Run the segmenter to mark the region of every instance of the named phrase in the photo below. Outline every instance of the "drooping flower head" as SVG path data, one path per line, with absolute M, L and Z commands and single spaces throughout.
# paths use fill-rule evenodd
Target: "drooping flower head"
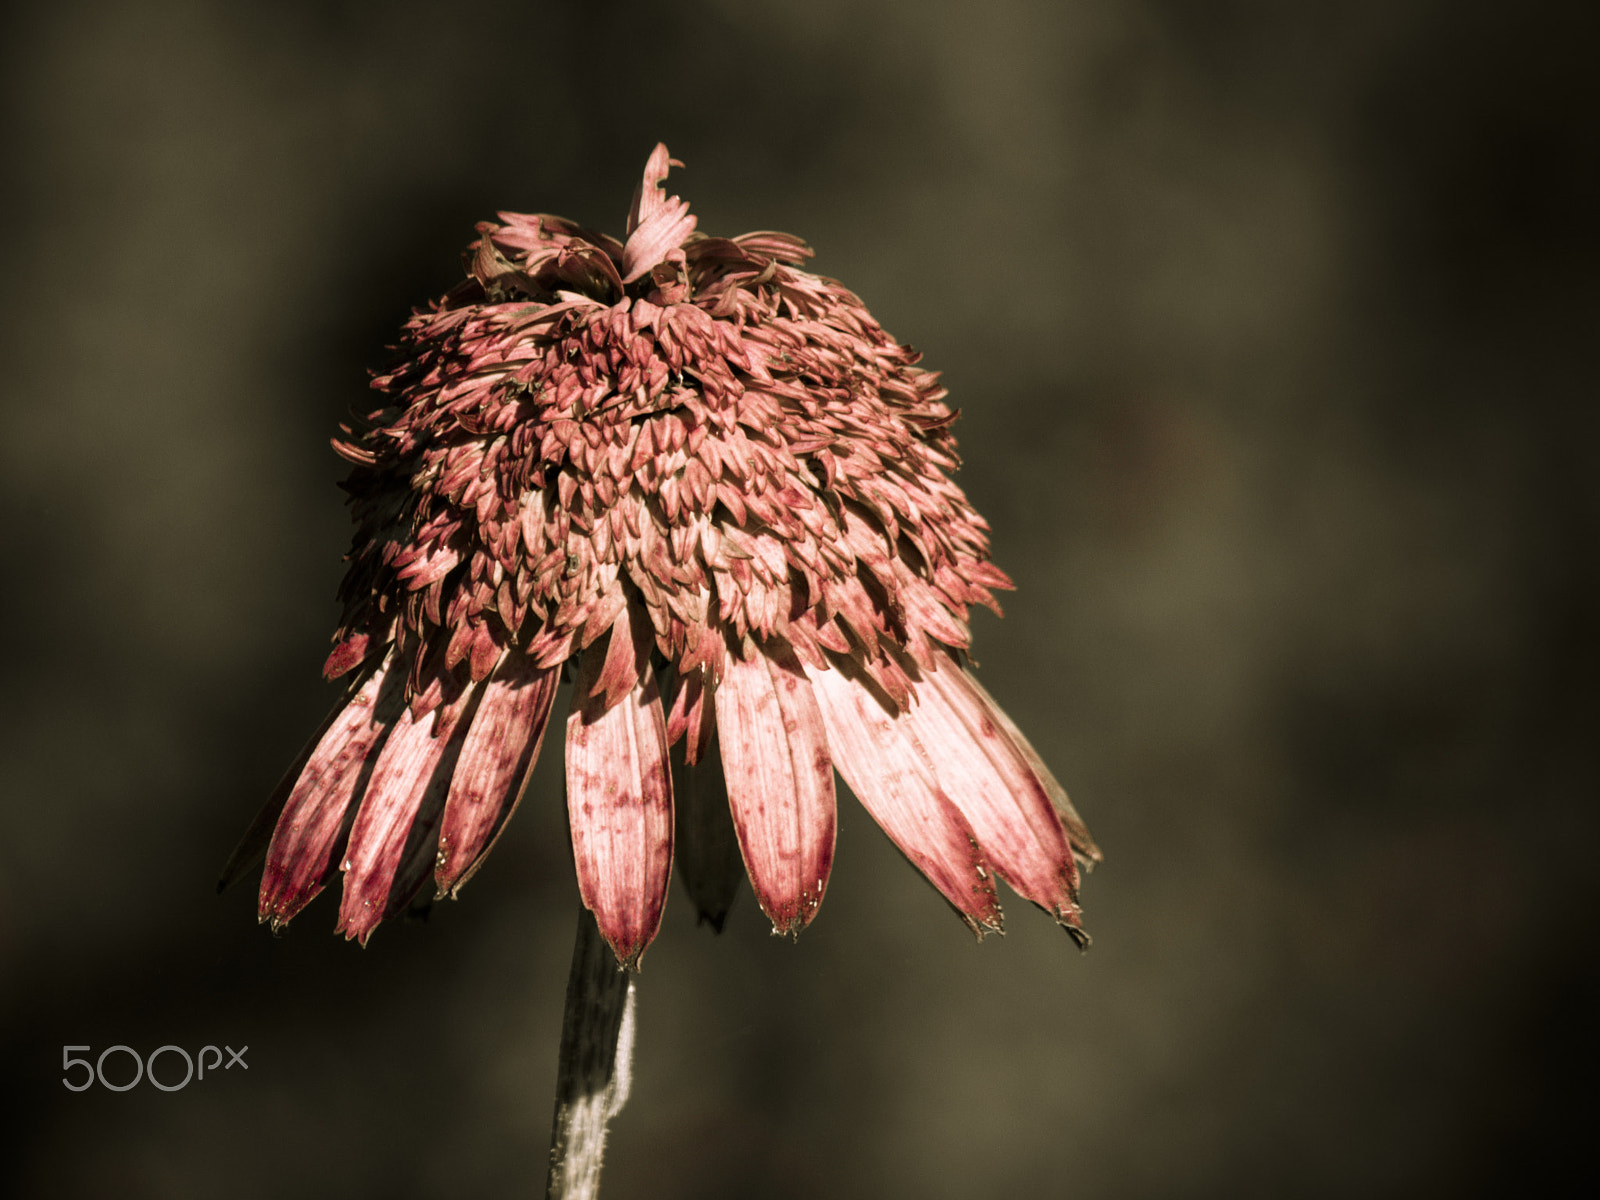
M 358 528 L 341 592 L 345 612 L 325 673 L 352 679 L 347 695 L 287 777 L 229 870 L 236 875 L 266 845 L 260 916 L 279 928 L 342 871 L 341 931 L 362 941 L 433 878 L 440 895 L 456 895 L 514 810 L 543 739 L 564 668 L 573 677 L 566 731 L 567 801 L 580 893 L 621 962 L 633 966 L 658 929 L 674 856 L 675 792 L 680 868 L 702 914 L 720 924 L 741 862 L 774 929 L 795 934 L 811 920 L 826 888 L 835 840 L 835 768 L 899 848 L 979 934 L 1001 924 L 995 876 L 1054 915 L 1081 943 L 1076 861 L 1100 854 L 1040 758 L 964 666 L 968 609 L 1011 583 L 988 559 L 986 526 L 948 475 L 957 465 L 944 391 L 840 283 L 800 270 L 811 249 L 785 233 L 710 238 L 662 183 L 674 161 L 657 145 L 619 241 L 550 215 L 499 214 L 467 251 L 467 279 L 404 327 L 401 367 L 375 380 L 383 404 L 347 428 L 335 448 L 355 465 L 347 484 Z

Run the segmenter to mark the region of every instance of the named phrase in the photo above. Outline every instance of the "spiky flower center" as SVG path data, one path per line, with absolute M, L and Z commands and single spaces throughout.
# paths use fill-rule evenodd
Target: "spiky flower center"
M 630 248 L 650 231 L 647 217 L 626 247 L 555 217 L 502 214 L 470 249 L 468 280 L 405 327 L 404 365 L 375 384 L 391 400 L 336 445 L 357 466 L 349 483 L 360 525 L 343 594 L 348 613 L 329 671 L 336 675 L 392 640 L 411 667 L 411 692 L 427 707 L 428 682 L 465 668 L 478 681 L 515 645 L 540 667 L 561 661 L 607 632 L 628 603 L 644 609 L 656 651 L 682 674 L 719 676 L 726 655 L 781 640 L 808 664 L 845 656 L 893 702 L 906 694 L 905 659 L 926 662 L 929 640 L 966 647 L 965 607 L 1010 582 L 987 562 L 986 527 L 945 473 L 957 465 L 943 390 L 841 284 L 797 269 L 811 251 L 788 235 L 762 233 L 729 240 L 688 233 L 625 283 Z

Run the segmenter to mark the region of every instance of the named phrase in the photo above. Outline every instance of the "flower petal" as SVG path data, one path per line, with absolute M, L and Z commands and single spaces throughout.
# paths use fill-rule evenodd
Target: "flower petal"
M 930 880 L 978 935 L 1001 926 L 1001 914 L 989 865 L 970 824 L 940 787 L 927 752 L 908 723 L 892 717 L 864 686 L 835 669 L 808 672 L 826 729 L 833 762 L 853 792 L 909 860 Z
M 705 756 L 695 763 L 687 761 L 688 742 L 678 741 L 670 747 L 675 825 L 675 861 L 681 880 L 697 910 L 699 920 L 708 922 L 720 933 L 746 871 L 731 816 L 722 764 L 718 755 L 715 723 L 708 722 L 711 732 Z
M 219 894 L 228 889 L 262 860 L 288 800 L 310 759 L 323 738 L 346 707 L 346 702 L 342 701 L 329 711 L 280 780 L 233 851 L 218 880 L 217 889 Z
M 323 670 L 324 677 L 330 680 L 344 675 L 364 661 L 372 650 L 370 633 L 362 632 L 346 638 L 337 645 L 326 660 Z
M 605 644 L 605 656 L 590 689 L 591 694 L 575 694 L 574 702 L 609 710 L 636 686 L 644 671 L 653 639 L 651 625 L 640 604 L 635 602 L 620 604 L 611 623 L 609 640 Z
M 456 719 L 469 701 L 469 692 L 439 712 L 437 727 L 432 713 L 418 719 L 409 707 L 393 728 L 373 768 L 369 784 L 350 833 L 347 851 L 343 862 L 344 886 L 337 931 L 364 943 L 385 915 L 399 868 L 414 849 L 414 841 L 431 836 L 436 828 L 466 730 L 466 722 Z
M 658 930 L 670 877 L 673 833 L 672 800 L 665 724 L 653 675 L 647 664 L 634 688 L 616 705 L 601 712 L 589 697 L 602 667 L 602 651 L 597 645 L 584 653 L 573 691 L 573 706 L 567 721 L 566 764 L 569 818 L 580 894 L 621 964 L 632 970 Z
M 742 854 L 758 900 L 778 933 L 796 934 L 809 923 L 821 902 L 834 855 L 836 818 L 832 763 L 828 751 L 828 735 L 810 683 L 791 654 L 781 664 L 758 650 L 748 663 L 731 655 L 715 695 L 715 711 L 728 799 Z
M 486 856 L 518 804 L 526 778 L 538 758 L 558 682 L 559 668 L 538 668 L 523 654 L 510 655 L 486 684 L 463 745 L 447 799 L 438 848 L 436 879 L 439 895 L 455 897 Z
M 1059 815 L 1075 854 L 1084 870 L 1092 870 L 1093 865 L 1103 861 L 1103 855 L 1063 788 L 1047 768 L 1038 754 L 1018 727 L 970 672 L 963 672 L 968 685 L 983 705 L 987 714 L 1009 737 L 1045 789 Z
M 628 237 L 624 247 L 622 261 L 623 283 L 630 283 L 642 276 L 661 261 L 669 251 L 679 247 L 697 225 L 697 218 L 688 214 L 689 205 L 676 196 L 668 198 L 660 185 L 673 165 L 681 167 L 683 163 L 671 159 L 665 144 L 657 144 L 647 163 L 642 182 L 635 196 L 628 223 Z
M 756 231 L 729 239 L 743 251 L 768 257 L 793 265 L 799 265 L 814 256 L 814 251 L 802 239 L 786 233 L 771 231 Z
M 269 846 L 258 902 L 260 919 L 280 929 L 322 890 L 330 874 L 334 850 L 346 831 L 351 803 L 366 784 L 375 752 L 404 709 L 403 670 L 386 667 L 374 673 L 341 712 L 318 743 L 287 800 Z
M 924 746 L 934 749 L 934 769 L 942 788 L 969 821 L 998 873 L 1020 894 L 1051 913 L 1081 942 L 1081 916 L 1076 902 L 1077 876 L 1068 840 L 1046 790 L 1015 743 L 996 722 L 966 673 L 956 664 L 939 656 L 916 689 L 914 703 L 902 717 Z
M 676 747 L 683 738 L 685 761 L 692 766 L 709 754 L 710 742 L 714 739 L 715 729 L 711 691 L 706 682 L 707 670 L 698 666 L 687 672 L 679 671 L 677 691 L 667 719 L 669 745 Z M 721 640 L 708 634 L 704 641 Z

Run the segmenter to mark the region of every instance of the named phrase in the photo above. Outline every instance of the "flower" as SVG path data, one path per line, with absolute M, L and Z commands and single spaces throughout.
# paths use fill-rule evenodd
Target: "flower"
M 965 666 L 967 607 L 1012 584 L 988 559 L 987 527 L 948 475 L 957 464 L 943 390 L 840 283 L 799 270 L 811 249 L 785 233 L 710 238 L 662 183 L 674 161 L 660 144 L 649 158 L 621 243 L 555 216 L 502 213 L 467 251 L 467 279 L 405 326 L 400 367 L 374 380 L 384 404 L 347 427 L 334 448 L 355 465 L 347 484 L 358 528 L 341 592 L 345 613 L 324 673 L 353 682 L 285 779 L 229 867 L 235 876 L 265 849 L 259 916 L 279 929 L 342 871 L 339 931 L 362 942 L 434 878 L 439 896 L 456 896 L 512 815 L 541 746 L 563 671 L 573 678 L 565 735 L 567 800 L 579 892 L 620 962 L 633 968 L 658 930 L 674 857 L 676 795 L 680 870 L 702 914 L 720 926 L 742 864 L 775 931 L 796 934 L 813 918 L 826 888 L 835 844 L 835 768 L 898 847 L 979 935 L 1002 923 L 994 876 L 1049 912 L 1082 944 L 1075 856 L 1092 863 L 1100 852 L 1038 755 Z

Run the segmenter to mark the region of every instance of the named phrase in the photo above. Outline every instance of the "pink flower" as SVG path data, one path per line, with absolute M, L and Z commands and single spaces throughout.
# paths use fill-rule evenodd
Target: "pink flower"
M 741 857 L 761 906 L 779 932 L 799 933 L 823 899 L 835 846 L 835 768 L 899 848 L 978 934 L 1001 925 L 995 876 L 1050 913 L 1082 943 L 1075 860 L 1100 854 L 1039 756 L 964 666 L 967 608 L 1011 583 L 987 558 L 986 526 L 947 474 L 957 465 L 944 391 L 839 283 L 797 269 L 812 251 L 785 233 L 753 233 L 729 240 L 697 234 L 686 204 L 660 187 L 674 161 L 655 147 L 620 243 L 555 216 L 502 213 L 468 250 L 466 280 L 404 328 L 404 365 L 374 382 L 384 401 L 334 444 L 355 466 L 348 483 L 358 527 L 341 596 L 346 611 L 325 673 L 353 679 L 346 696 L 267 805 L 230 874 L 266 845 L 259 914 L 280 928 L 342 871 L 341 932 L 362 941 L 433 878 L 440 896 L 458 894 L 511 816 L 540 750 L 562 672 L 573 678 L 565 735 L 567 799 L 580 894 L 621 962 L 634 967 L 659 928 L 674 852 L 674 794 L 679 804 L 680 869 L 703 914 L 721 925 Z

